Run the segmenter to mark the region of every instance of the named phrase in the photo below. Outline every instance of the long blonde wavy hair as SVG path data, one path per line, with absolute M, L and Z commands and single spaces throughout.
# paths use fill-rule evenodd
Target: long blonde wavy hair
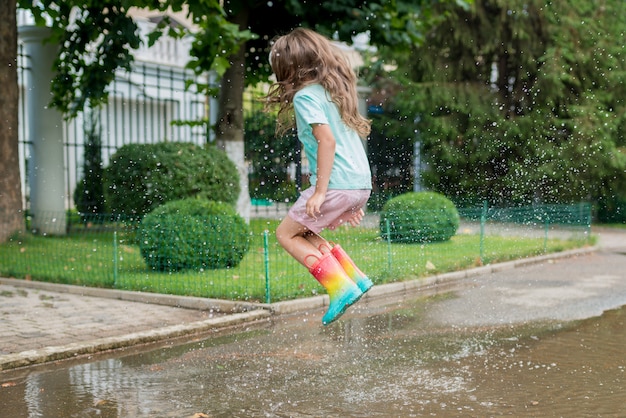
M 293 98 L 297 91 L 310 84 L 321 84 L 330 95 L 330 99 L 338 106 L 341 117 L 345 124 L 356 131 L 360 136 L 365 137 L 370 133 L 371 123 L 358 112 L 358 97 L 356 87 L 357 77 L 341 50 L 331 43 L 329 39 L 309 29 L 303 28 L 296 28 L 291 32 L 276 39 L 271 46 L 270 57 L 270 63 L 277 81 L 270 86 L 266 99 L 266 109 L 278 107 L 277 134 L 281 134 L 294 127 L 293 108 Z

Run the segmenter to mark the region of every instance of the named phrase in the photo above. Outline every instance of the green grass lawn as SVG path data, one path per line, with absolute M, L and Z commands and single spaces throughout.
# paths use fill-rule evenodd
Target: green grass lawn
M 145 264 L 131 232 L 118 232 L 114 244 L 114 232 L 105 230 L 78 229 L 67 237 L 44 237 L 27 234 L 0 246 L 0 272 L 1 276 L 88 286 L 249 301 L 266 302 L 266 290 L 270 288 L 271 302 L 308 296 L 325 292 L 304 267 L 295 262 L 277 243 L 273 233 L 278 221 L 252 220 L 251 248 L 238 267 L 227 269 L 165 273 L 152 271 Z M 377 284 L 420 278 L 438 273 L 454 271 L 476 266 L 576 248 L 587 244 L 587 240 L 530 238 L 511 236 L 485 236 L 482 245 L 482 259 L 480 235 L 460 234 L 443 243 L 418 244 L 390 244 L 380 239 L 378 229 L 354 228 L 345 227 L 323 233 L 327 239 L 341 244 L 359 266 Z

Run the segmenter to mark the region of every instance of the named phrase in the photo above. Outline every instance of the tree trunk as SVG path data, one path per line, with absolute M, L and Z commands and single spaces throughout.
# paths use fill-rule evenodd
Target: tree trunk
M 0 243 L 6 242 L 13 233 L 24 230 L 24 218 L 22 208 L 22 195 L 19 162 L 18 139 L 18 103 L 19 97 L 17 75 L 17 37 L 16 0 L 0 0 L 0 83 L 2 90 L 0 97 Z
M 238 52 L 229 57 L 230 66 L 223 75 L 221 82 L 221 90 L 219 100 L 219 113 L 216 130 L 216 140 L 217 146 L 224 150 L 237 167 L 240 178 L 240 193 L 237 203 L 237 211 L 248 223 L 250 216 L 250 200 L 248 182 L 248 169 L 244 154 L 244 139 L 243 96 L 245 85 L 245 46 L 241 46 Z M 248 10 L 242 10 L 233 17 L 233 23 L 237 23 L 242 30 L 246 29 L 248 18 Z

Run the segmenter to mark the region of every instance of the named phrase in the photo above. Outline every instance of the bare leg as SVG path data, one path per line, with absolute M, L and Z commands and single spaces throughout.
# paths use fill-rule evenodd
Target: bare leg
M 276 236 L 280 244 L 290 255 L 307 268 L 312 264 L 312 260 L 306 260 L 307 256 L 313 255 L 319 258 L 322 254 L 319 248 L 321 244 L 329 244 L 322 237 L 312 232 L 305 226 L 295 221 L 288 216 L 283 219 L 277 228 L 276 232 Z
M 325 249 L 326 255 L 322 256 L 321 248 L 330 247 L 327 241 L 304 226 L 288 216 L 278 225 L 276 232 L 277 239 L 283 248 L 295 259 L 308 269 L 316 280 L 327 290 L 329 298 L 329 307 L 322 319 L 322 323 L 326 325 L 338 319 L 345 311 L 349 307 L 360 299 L 363 293 L 357 284 L 351 280 L 339 261 Z M 310 256 L 316 256 L 315 260 Z

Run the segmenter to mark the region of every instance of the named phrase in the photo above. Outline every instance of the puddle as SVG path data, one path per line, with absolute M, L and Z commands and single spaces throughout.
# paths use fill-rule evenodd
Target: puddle
M 425 319 L 441 297 L 404 302 L 401 309 L 382 307 L 368 316 L 352 315 L 325 328 L 318 324 L 319 317 L 296 316 L 285 318 L 235 333 L 143 352 L 123 353 L 72 364 L 64 362 L 51 366 L 0 374 L 0 412 L 7 417 L 189 417 L 200 414 L 210 417 L 284 417 L 339 416 L 365 417 L 414 416 L 625 416 L 624 395 L 626 388 L 626 327 L 626 308 L 607 312 L 600 317 L 574 322 L 533 323 L 516 326 L 492 327 L 466 327 L 436 326 Z

